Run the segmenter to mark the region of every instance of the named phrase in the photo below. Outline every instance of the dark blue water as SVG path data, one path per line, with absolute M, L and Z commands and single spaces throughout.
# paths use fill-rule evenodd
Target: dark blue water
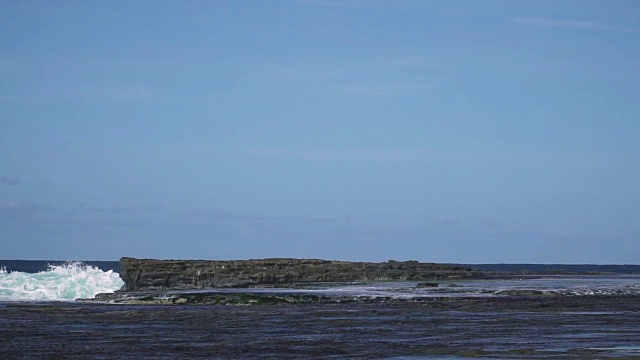
M 524 273 L 531 272 L 552 273 L 556 272 L 565 273 L 601 273 L 624 274 L 640 274 L 640 265 L 617 265 L 613 264 L 609 265 L 575 264 L 461 264 L 477 270 L 495 272 L 520 272 Z M 15 271 L 34 273 L 47 270 L 49 265 L 61 265 L 70 261 L 54 260 L 0 260 L 0 268 L 5 267 L 8 272 Z M 84 261 L 80 261 L 87 265 L 97 267 L 104 271 L 111 270 L 115 272 L 119 272 L 119 261 Z
M 34 273 L 42 272 L 48 270 L 50 265 L 53 266 L 59 266 L 76 261 L 74 260 L 69 260 L 65 261 L 59 260 L 0 260 L 0 268 L 4 268 L 8 272 L 19 271 L 17 272 Z M 115 272 L 119 272 L 119 261 L 79 261 L 86 265 L 97 267 L 103 271 L 111 270 Z

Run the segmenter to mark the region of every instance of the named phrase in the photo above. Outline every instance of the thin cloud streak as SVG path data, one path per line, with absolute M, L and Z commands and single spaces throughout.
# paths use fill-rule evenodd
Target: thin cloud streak
M 389 161 L 393 162 L 404 161 L 462 161 L 485 160 L 491 159 L 497 157 L 502 157 L 502 154 L 485 154 L 469 151 L 454 151 L 419 149 L 386 149 L 364 148 L 355 148 L 351 149 L 246 149 L 238 154 L 242 156 L 276 159 L 285 159 L 319 161 L 380 161 L 384 162 Z
M 444 62 L 441 58 L 422 54 L 406 54 L 408 55 L 388 56 L 373 59 L 341 60 L 328 63 L 324 62 L 305 62 L 273 65 L 268 64 L 254 71 L 250 77 L 252 81 L 258 78 L 265 79 L 270 82 L 289 82 L 297 85 L 304 83 L 306 87 L 310 84 L 323 87 L 329 86 L 341 93 L 376 95 L 400 95 L 413 92 L 420 92 L 433 89 L 433 84 L 425 83 L 424 76 L 441 72 L 445 67 Z
M 0 184 L 4 184 L 10 186 L 14 186 L 22 184 L 22 179 L 19 177 L 12 178 L 10 177 L 4 176 L 0 176 Z
M 31 93 L 0 94 L 0 103 L 20 103 L 49 102 L 82 101 L 99 101 L 122 102 L 154 101 L 164 99 L 151 89 L 144 87 L 126 86 L 100 90 L 88 86 L 84 88 L 80 87 L 62 91 L 50 91 Z
M 637 29 L 627 29 L 596 22 L 581 21 L 568 19 L 535 18 L 533 17 L 518 17 L 509 19 L 509 22 L 516 24 L 549 28 L 561 29 L 584 30 L 595 30 L 618 31 L 622 31 L 637 32 Z
M 452 150 L 417 148 L 403 148 L 395 149 L 373 148 L 243 148 L 232 152 L 233 156 L 274 160 L 332 161 L 381 162 L 405 163 L 420 162 L 455 162 L 478 163 L 502 162 L 506 161 L 535 164 L 549 166 L 553 164 L 564 167 L 570 167 L 591 168 L 595 163 L 606 164 L 616 159 L 627 158 L 633 158 L 640 156 L 635 152 L 621 152 L 581 154 L 566 152 L 556 152 L 538 151 L 532 152 L 496 151 Z
M 393 84 L 392 84 L 387 84 L 383 85 L 367 85 L 349 86 L 344 88 L 343 92 L 350 94 L 354 94 L 372 96 L 391 96 L 424 91 L 429 90 L 433 87 L 426 85 Z
M 259 221 L 265 221 L 280 220 L 280 218 L 258 214 L 238 214 L 222 210 L 212 209 L 194 209 L 192 210 L 181 212 L 182 218 L 188 218 L 205 220 L 210 221 L 246 221 L 250 222 Z
M 344 8 L 359 7 L 365 5 L 367 1 L 363 0 L 295 0 L 296 3 L 301 4 L 307 5 L 329 7 Z

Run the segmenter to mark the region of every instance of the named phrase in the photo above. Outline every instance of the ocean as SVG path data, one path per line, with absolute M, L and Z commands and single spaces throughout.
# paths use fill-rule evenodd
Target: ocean
M 603 275 L 603 266 L 572 265 L 476 265 L 481 270 L 521 272 L 510 276 L 495 276 L 484 279 L 450 280 L 426 286 L 413 282 L 322 284 L 290 289 L 221 289 L 216 292 L 252 293 L 303 294 L 320 299 L 334 297 L 354 299 L 343 303 L 337 301 L 246 306 L 174 304 L 170 305 L 144 304 L 139 305 L 75 301 L 118 290 L 124 285 L 118 275 L 118 262 L 0 261 L 0 359 L 44 359 L 217 358 L 226 359 L 249 358 L 478 359 L 507 359 L 640 358 L 640 266 L 610 266 Z M 156 296 L 169 297 L 174 296 L 170 291 Z M 546 274 L 530 275 L 532 270 Z M 568 274 L 577 269 L 582 274 Z

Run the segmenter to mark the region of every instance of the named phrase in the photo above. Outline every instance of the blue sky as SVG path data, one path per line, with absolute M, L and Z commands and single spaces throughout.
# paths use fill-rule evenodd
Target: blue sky
M 0 4 L 0 258 L 43 259 L 117 259 L 122 256 L 165 258 L 239 259 L 269 257 L 296 257 L 375 261 L 412 259 L 437 262 L 640 263 L 640 3 L 633 1 L 471 1 L 283 0 L 279 1 L 111 1 L 5 1 Z

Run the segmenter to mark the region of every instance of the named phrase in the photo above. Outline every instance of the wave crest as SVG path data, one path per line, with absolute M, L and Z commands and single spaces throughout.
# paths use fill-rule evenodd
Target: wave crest
M 49 265 L 48 270 L 36 273 L 8 272 L 4 268 L 0 270 L 0 301 L 41 301 L 74 300 L 78 298 L 90 298 L 99 293 L 109 293 L 121 288 L 123 283 L 118 274 L 111 270 L 103 271 L 97 267 L 88 266 L 80 262 L 70 262 L 60 265 Z

